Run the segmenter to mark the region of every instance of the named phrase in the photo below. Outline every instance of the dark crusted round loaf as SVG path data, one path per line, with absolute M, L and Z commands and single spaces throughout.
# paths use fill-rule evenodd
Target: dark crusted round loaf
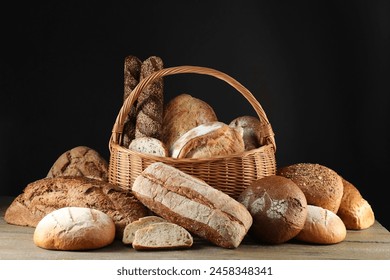
M 304 225 L 307 213 L 307 202 L 305 196 L 299 187 L 292 181 L 284 177 L 274 175 L 265 177 L 255 181 L 245 190 L 241 194 L 238 199 L 249 211 L 253 218 L 253 224 L 250 230 L 250 235 L 260 242 L 275 244 L 279 244 L 288 241 L 298 234 Z

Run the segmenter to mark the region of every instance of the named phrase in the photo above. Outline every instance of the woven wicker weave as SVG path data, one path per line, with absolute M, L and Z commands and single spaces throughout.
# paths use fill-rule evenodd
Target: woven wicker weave
M 208 68 L 195 66 L 178 66 L 176 67 L 166 68 L 156 72 L 142 80 L 134 89 L 124 103 L 117 116 L 109 143 L 110 152 L 109 169 L 109 181 L 120 186 L 125 189 L 130 189 L 136 177 L 149 165 L 155 162 L 162 162 L 168 164 L 203 180 L 211 186 L 235 198 L 249 185 L 255 180 L 263 177 L 275 174 L 276 168 L 276 162 L 275 157 L 276 145 L 272 128 L 262 107 L 249 90 L 248 90 L 236 80 L 226 74 L 216 70 Z M 263 137 L 262 141 L 264 145 L 258 148 L 238 154 L 220 157 L 189 159 L 179 159 L 167 157 L 161 157 L 145 154 L 130 150 L 120 145 L 121 141 L 124 123 L 131 107 L 137 99 L 139 95 L 145 87 L 156 79 L 166 76 L 185 73 L 208 75 L 219 79 L 229 84 L 245 97 L 247 101 L 251 104 L 261 121 L 262 125 L 262 129 L 261 134 Z

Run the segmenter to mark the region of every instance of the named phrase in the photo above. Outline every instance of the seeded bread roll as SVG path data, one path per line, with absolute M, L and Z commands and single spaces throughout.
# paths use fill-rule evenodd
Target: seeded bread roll
M 341 218 L 345 225 L 347 229 L 354 230 L 360 230 L 365 229 L 370 227 L 374 224 L 375 220 L 375 216 L 373 211 L 369 203 L 362 196 L 357 188 L 353 184 L 346 180 L 342 178 L 344 189 L 343 196 L 341 202 L 337 215 Z
M 137 250 L 153 250 L 176 249 L 182 249 L 191 247 L 193 243 L 193 239 L 190 233 L 184 228 L 178 225 L 172 223 L 166 222 L 160 222 L 151 224 L 136 231 L 132 245 L 133 248 Z
M 37 225 L 34 231 L 33 239 L 36 246 L 46 249 L 55 250 L 86 250 L 95 249 L 107 246 L 113 242 L 115 238 L 115 224 L 109 216 L 101 211 L 94 209 L 82 207 L 65 207 L 54 211 L 46 215 Z
M 331 211 L 336 214 L 340 205 L 343 193 L 343 186 L 341 178 L 336 172 L 329 168 L 319 164 L 305 163 L 299 163 L 281 168 L 277 171 L 277 175 L 283 176 L 290 179 L 300 187 L 306 197 L 308 204 L 322 207 Z
M 130 55 L 125 58 L 124 65 L 124 102 L 132 91 L 137 85 L 140 79 L 141 66 L 142 62 L 140 59 L 132 55 Z M 127 117 L 124 124 L 123 133 L 123 146 L 128 147 L 131 140 L 135 138 L 136 109 L 137 99 L 133 104 Z
M 175 141 L 182 135 L 191 129 L 201 124 L 217 121 L 217 117 L 213 109 L 209 104 L 202 100 L 194 97 L 188 94 L 180 94 L 169 101 L 164 110 L 162 138 L 163 141 L 169 150 Z
M 133 243 L 136 231 L 142 228 L 150 225 L 154 223 L 157 223 L 166 222 L 166 220 L 160 217 L 156 216 L 146 216 L 132 222 L 127 225 L 126 226 L 124 230 L 122 241 L 125 244 L 131 244 Z
M 171 156 L 174 158 L 204 158 L 218 156 L 225 156 L 238 153 L 243 152 L 245 148 L 243 139 L 239 132 L 235 129 L 221 122 L 213 122 L 200 125 L 191 129 L 185 133 L 172 145 Z
M 262 141 L 261 130 L 261 123 L 259 119 L 255 117 L 251 116 L 240 116 L 230 122 L 229 126 L 235 128 L 239 130 L 242 130 L 243 138 L 245 146 L 245 150 L 250 150 L 255 149 L 263 145 Z
M 110 216 L 116 225 L 116 234 L 117 238 L 121 239 L 125 226 L 135 220 L 147 215 L 148 211 L 131 193 L 120 188 L 110 183 L 84 177 L 58 177 L 56 178 L 47 178 L 38 180 L 27 185 L 22 194 L 18 195 L 7 209 L 4 218 L 7 223 L 18 225 L 35 227 L 44 216 L 55 210 L 65 207 L 86 207 L 99 210 Z
M 132 191 L 137 198 L 153 212 L 165 219 L 171 222 L 179 225 L 185 228 L 192 233 L 206 239 L 219 246 L 227 248 L 237 248 L 252 224 L 252 218 L 249 212 L 243 205 L 224 193 L 208 185 L 203 181 L 187 174 L 178 169 L 160 162 L 156 162 L 148 166 L 136 179 L 132 187 Z
M 307 205 L 307 216 L 304 227 L 300 232 L 294 239 L 310 243 L 321 244 L 333 244 L 338 243 L 344 240 L 346 236 L 346 228 L 342 220 L 334 213 L 324 208 L 312 205 Z
M 136 151 L 147 154 L 155 155 L 156 156 L 167 157 L 169 153 L 164 143 L 159 140 L 155 138 L 149 137 L 139 137 L 141 138 L 136 138 L 132 140 L 128 148 L 131 150 Z
M 108 164 L 106 160 L 96 151 L 88 147 L 84 146 L 79 146 L 67 151 L 60 156 L 54 163 L 50 169 L 46 177 L 51 178 L 62 176 L 82 176 L 105 181 L 108 181 Z
M 295 237 L 302 229 L 306 220 L 307 210 L 307 202 L 305 196 L 300 188 L 291 180 L 281 176 L 272 175 L 254 181 L 250 186 L 242 192 L 238 199 L 249 211 L 253 218 L 253 224 L 249 232 L 252 237 L 261 242 L 273 244 L 278 244 L 283 243 Z
M 145 87 L 145 88 L 140 94 L 137 101 L 136 114 L 136 123 L 135 136 L 136 138 L 143 137 L 151 137 L 161 139 L 164 99 L 163 92 L 163 80 L 161 77 Z M 163 69 L 163 62 L 161 58 L 156 56 L 151 56 L 143 62 L 141 66 L 140 81 L 141 81 L 148 76 L 157 71 Z

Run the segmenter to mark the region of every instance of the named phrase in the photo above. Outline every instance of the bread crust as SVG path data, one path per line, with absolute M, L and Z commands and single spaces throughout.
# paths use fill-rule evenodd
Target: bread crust
M 131 150 L 146 154 L 154 155 L 155 156 L 168 157 L 169 153 L 168 150 L 163 142 L 155 138 L 149 137 L 139 137 L 141 138 L 136 138 L 131 141 L 128 147 Z
M 132 187 L 132 191 L 137 198 L 153 212 L 169 221 L 182 226 L 192 233 L 204 238 L 219 246 L 227 248 L 234 248 L 239 245 L 249 229 L 252 223 L 252 217 L 246 208 L 240 203 L 222 192 L 211 187 L 201 180 L 187 174 L 175 168 L 159 162 L 157 162 L 148 166 L 136 179 Z
M 145 216 L 150 212 L 129 192 L 125 191 L 110 183 L 84 177 L 58 177 L 56 178 L 46 178 L 38 180 L 27 185 L 22 194 L 18 195 L 7 209 L 4 218 L 7 223 L 18 225 L 35 227 L 44 216 L 55 210 L 65 207 L 85 207 L 97 209 L 109 215 L 114 221 L 116 228 L 116 234 L 117 238 L 121 239 L 126 225 L 131 222 Z
M 240 131 L 242 131 L 242 135 L 244 142 L 245 146 L 245 150 L 247 151 L 258 148 L 259 147 L 265 143 L 262 143 L 261 128 L 261 123 L 259 119 L 255 117 L 245 115 L 247 116 L 242 116 L 238 117 L 230 122 L 229 126 L 239 130 Z

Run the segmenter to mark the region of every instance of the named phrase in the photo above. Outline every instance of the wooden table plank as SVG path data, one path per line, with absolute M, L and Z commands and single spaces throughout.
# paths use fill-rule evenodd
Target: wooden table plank
M 288 260 L 295 259 L 303 260 L 312 259 L 355 259 L 374 260 L 379 259 L 390 260 L 390 232 L 377 221 L 368 229 L 360 231 L 348 231 L 346 239 L 342 243 L 331 245 L 313 245 L 292 241 L 278 245 L 264 245 L 255 243 L 248 236 L 237 249 L 224 249 L 211 244 L 204 240 L 196 238 L 193 247 L 187 250 L 155 251 L 137 251 L 125 245 L 119 240 L 108 246 L 97 250 L 75 252 L 71 251 L 62 251 L 46 250 L 35 246 L 32 239 L 34 228 L 11 225 L 6 223 L 3 218 L 6 209 L 14 198 L 8 197 L 0 197 L 0 259 L 9 259 L 13 260 L 22 259 L 29 260 L 34 259 L 41 260 L 58 259 L 89 260 L 96 259 L 100 260 L 157 259 L 240 259 Z

